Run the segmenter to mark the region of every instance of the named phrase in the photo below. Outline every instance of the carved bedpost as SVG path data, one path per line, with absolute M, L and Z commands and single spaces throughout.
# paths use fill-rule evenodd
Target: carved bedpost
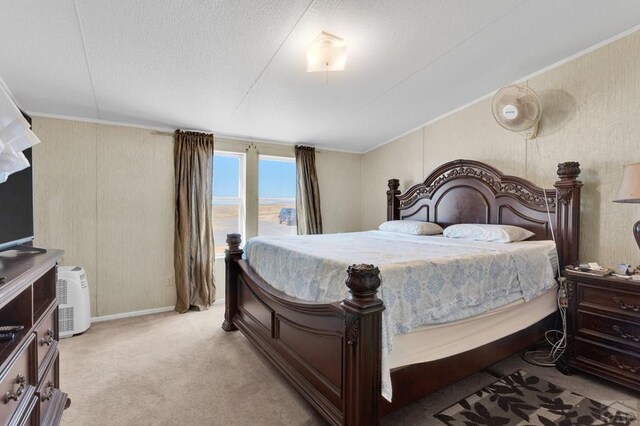
M 560 269 L 579 260 L 579 256 L 578 249 L 579 245 L 580 229 L 580 194 L 582 182 L 576 179 L 580 173 L 580 164 L 577 162 L 566 162 L 558 164 L 558 169 L 557 173 L 560 179 L 554 185 L 557 191 L 556 196 L 556 212 L 557 222 L 556 231 L 559 235 L 559 240 L 561 243 L 558 248 Z
M 381 335 L 383 303 L 377 296 L 377 291 L 381 283 L 378 268 L 372 265 L 351 265 L 348 269 L 348 277 L 346 281 L 350 294 L 341 304 L 345 313 L 345 331 L 344 346 L 345 362 L 343 424 L 355 426 L 366 425 L 376 425 L 380 423 L 379 406 L 379 401 L 381 390 Z
M 226 267 L 225 282 L 225 312 L 224 321 L 222 325 L 223 330 L 228 332 L 238 330 L 233 323 L 233 319 L 237 313 L 238 305 L 237 297 L 238 263 L 236 262 L 242 258 L 243 250 L 239 248 L 242 240 L 239 233 L 227 234 L 227 240 L 228 248 L 225 252 L 225 263 Z
M 389 189 L 387 192 L 387 220 L 400 220 L 399 205 L 399 201 L 397 197 L 401 192 L 399 189 L 399 179 L 388 179 L 388 185 Z

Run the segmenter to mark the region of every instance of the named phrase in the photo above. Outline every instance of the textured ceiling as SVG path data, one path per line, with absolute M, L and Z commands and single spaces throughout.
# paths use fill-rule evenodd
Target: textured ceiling
M 210 1 L 132 0 L 3 0 L 0 6 L 0 75 L 21 107 L 32 113 L 164 128 L 183 128 L 292 143 L 302 142 L 322 147 L 363 152 L 499 88 L 626 31 L 640 23 L 640 0 L 617 0 L 614 5 L 602 0 L 261 0 Z M 305 48 L 323 29 L 344 38 L 348 45 L 347 71 L 330 73 L 327 86 L 324 73 L 306 73 Z

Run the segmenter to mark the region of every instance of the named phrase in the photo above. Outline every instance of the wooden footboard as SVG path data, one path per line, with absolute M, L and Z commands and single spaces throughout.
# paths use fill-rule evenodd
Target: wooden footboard
M 381 385 L 381 314 L 384 309 L 383 303 L 377 296 L 377 290 L 380 285 L 379 269 L 371 265 L 356 265 L 349 267 L 346 282 L 350 295 L 342 303 L 322 304 L 306 303 L 273 289 L 252 270 L 242 258 L 240 234 L 228 234 L 227 241 L 229 247 L 226 253 L 226 308 L 223 329 L 227 331 L 240 330 L 330 423 L 338 425 L 373 425 L 379 423 L 379 401 Z
M 271 362 L 329 423 L 337 425 L 376 425 L 384 415 L 476 372 L 543 339 L 544 331 L 550 328 L 553 315 L 519 332 L 473 350 L 444 359 L 397 368 L 391 372 L 394 394 L 393 403 L 386 401 L 381 395 L 381 315 L 384 308 L 382 301 L 376 296 L 380 281 L 378 268 L 371 265 L 355 265 L 348 268 L 346 283 L 351 295 L 341 303 L 316 304 L 291 297 L 273 288 L 255 273 L 242 257 L 240 234 L 231 234 L 226 238 L 229 248 L 226 252 L 226 311 L 222 328 L 227 331 L 240 330 Z

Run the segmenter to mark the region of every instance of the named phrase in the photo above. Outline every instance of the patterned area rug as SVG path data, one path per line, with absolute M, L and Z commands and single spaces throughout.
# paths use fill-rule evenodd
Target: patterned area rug
M 569 391 L 522 371 L 518 371 L 484 388 L 435 415 L 437 419 L 450 426 L 462 425 L 466 426 L 477 425 L 501 426 L 510 425 L 537 425 L 548 426 L 557 425 L 561 426 L 576 425 L 610 425 L 623 426 L 636 424 L 634 415 L 614 407 L 622 404 L 606 405 Z

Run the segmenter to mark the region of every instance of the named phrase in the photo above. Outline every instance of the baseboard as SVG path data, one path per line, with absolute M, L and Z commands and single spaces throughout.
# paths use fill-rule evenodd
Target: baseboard
M 115 314 L 95 317 L 91 317 L 91 323 L 107 321 L 125 318 L 132 317 L 154 314 L 160 313 L 167 312 L 174 310 L 174 306 L 168 306 L 166 307 L 156 308 Z M 213 305 L 218 305 L 224 303 L 224 299 L 219 299 L 214 302 Z

